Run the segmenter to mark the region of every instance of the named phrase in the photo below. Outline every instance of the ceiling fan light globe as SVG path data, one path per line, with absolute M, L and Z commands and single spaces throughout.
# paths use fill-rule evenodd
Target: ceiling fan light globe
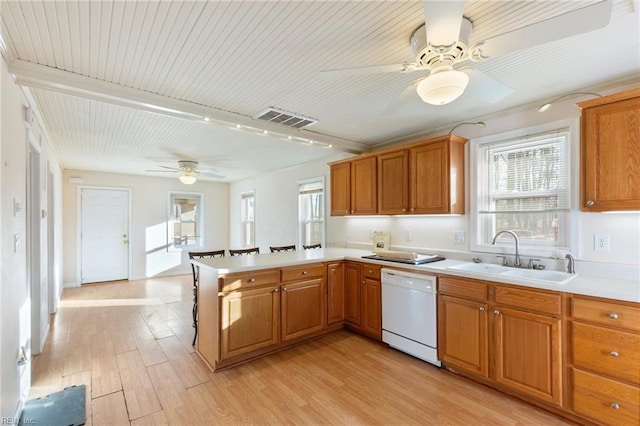
M 433 73 L 419 83 L 417 87 L 417 93 L 424 102 L 433 105 L 441 105 L 448 104 L 462 95 L 468 84 L 469 80 L 468 75 L 460 71 L 450 70 Z
M 185 175 L 180 176 L 179 179 L 183 184 L 190 185 L 196 182 L 196 177 L 192 175 L 185 174 Z

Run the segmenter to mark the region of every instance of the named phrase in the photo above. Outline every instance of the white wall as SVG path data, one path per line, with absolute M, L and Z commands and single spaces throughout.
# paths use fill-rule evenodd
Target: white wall
M 40 185 L 43 209 L 56 212 L 61 219 L 62 192 L 60 167 L 49 150 L 36 117 L 30 127 L 25 123 L 23 108 L 29 105 L 23 93 L 8 72 L 6 62 L 2 58 L 0 74 L 0 166 L 2 170 L 0 177 L 0 253 L 0 343 L 0 418 L 6 419 L 16 415 L 17 411 L 28 395 L 31 377 L 31 362 L 21 368 L 17 367 L 18 350 L 22 346 L 26 347 L 28 356 L 31 337 L 31 299 L 40 295 L 33 295 L 28 281 L 27 264 L 28 233 L 27 222 L 28 203 L 27 196 L 27 127 L 29 127 L 41 157 L 40 170 L 44 176 L 48 165 L 53 175 L 53 185 Z M 44 286 L 53 292 L 51 307 L 55 309 L 55 305 L 60 294 L 62 245 L 61 221 L 56 219 L 53 230 L 55 253 L 48 257 L 54 274 L 48 276 Z M 46 306 L 43 321 L 48 324 L 48 296 L 43 294 Z M 53 206 L 47 204 L 49 190 L 53 192 Z M 40 257 L 47 258 L 46 240 Z M 14 214 L 14 202 L 20 205 L 20 211 Z M 14 250 L 14 239 L 17 235 L 19 242 Z M 40 288 L 40 283 L 36 283 L 36 288 Z M 49 269 L 45 262 L 44 269 Z
M 230 185 L 229 201 L 230 215 L 230 248 L 241 248 L 241 228 L 240 201 L 241 193 L 254 190 L 255 196 L 255 232 L 256 246 L 260 247 L 260 252 L 269 252 L 269 246 L 296 244 L 298 240 L 298 182 L 308 179 L 325 176 L 325 199 L 330 200 L 329 175 L 328 162 L 337 160 L 350 156 L 346 154 L 335 154 L 324 159 L 256 177 L 235 182 Z M 328 200 L 326 206 L 326 232 L 325 237 L 327 246 L 346 246 L 345 222 L 343 218 L 334 218 L 329 216 Z
M 64 209 L 64 279 L 65 286 L 80 285 L 77 274 L 78 262 L 77 256 L 78 246 L 78 186 L 96 186 L 126 188 L 130 188 L 132 208 L 130 244 L 132 252 L 131 279 L 141 279 L 149 277 L 182 274 L 190 272 L 187 252 L 167 251 L 166 227 L 169 191 L 195 192 L 204 194 L 204 249 L 227 248 L 229 219 L 228 196 L 229 185 L 225 183 L 199 181 L 192 185 L 184 185 L 177 178 L 165 178 L 68 170 L 63 175 Z M 84 182 L 80 185 L 68 183 L 70 177 L 80 177 Z
M 466 147 L 466 214 L 459 216 L 434 216 L 396 217 L 386 216 L 329 218 L 327 225 L 328 243 L 340 246 L 345 245 L 361 248 L 370 248 L 372 243 L 370 236 L 373 230 L 390 232 L 391 249 L 412 250 L 424 253 L 440 252 L 447 256 L 465 259 L 481 257 L 486 261 L 495 261 L 495 255 L 470 253 L 469 182 L 469 148 L 477 138 L 562 120 L 579 120 L 579 111 L 575 106 L 575 100 L 569 100 L 555 105 L 544 113 L 537 113 L 537 106 L 513 112 L 505 112 L 488 117 L 473 117 L 468 121 L 486 121 L 486 127 L 464 126 L 457 129 L 456 133 L 471 140 Z M 638 272 L 640 265 L 640 213 L 605 214 L 580 212 L 578 205 L 578 169 L 574 168 L 574 201 L 572 217 L 573 225 L 577 233 L 574 250 L 577 255 L 577 267 L 590 273 L 616 274 L 620 270 L 626 271 L 620 276 L 640 279 Z M 256 240 L 262 251 L 270 245 L 294 242 L 296 237 L 296 180 L 323 174 L 329 183 L 327 161 L 320 161 L 315 163 L 232 184 L 230 193 L 232 214 L 231 227 L 231 242 L 238 245 L 239 239 L 239 202 L 239 192 L 255 189 L 256 194 Z M 610 236 L 610 250 L 606 252 L 595 252 L 593 244 L 594 233 L 604 233 Z M 453 233 L 457 231 L 464 231 L 465 240 L 463 244 L 453 243 Z M 433 133 L 425 132 L 417 141 L 447 133 L 441 130 Z M 575 155 L 574 164 L 578 164 L 578 153 L 579 137 L 573 138 Z M 549 266 L 559 268 L 563 266 L 564 261 L 554 262 L 548 259 Z M 628 90 L 629 86 L 609 90 L 606 94 Z M 406 237 L 406 231 L 410 231 L 410 241 Z

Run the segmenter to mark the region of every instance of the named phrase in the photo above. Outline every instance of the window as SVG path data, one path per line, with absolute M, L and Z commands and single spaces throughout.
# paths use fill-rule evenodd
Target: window
M 241 233 L 242 243 L 245 248 L 255 247 L 255 198 L 253 192 L 246 192 L 241 194 L 241 227 L 242 225 Z
M 570 134 L 568 128 L 545 133 L 487 142 L 478 145 L 475 152 L 476 176 L 476 197 L 474 211 L 477 226 L 475 240 L 478 248 L 485 250 L 490 247 L 495 234 L 502 230 L 511 230 L 516 233 L 525 252 L 533 253 L 559 247 L 569 247 L 568 226 L 568 218 L 570 206 L 570 161 L 569 148 Z M 510 236 L 502 234 L 508 244 L 513 244 Z M 502 242 L 501 236 L 496 243 Z
M 203 203 L 203 195 L 199 194 L 181 193 L 177 193 L 169 192 L 168 233 L 168 247 L 181 250 L 203 247 L 202 207 Z
M 301 182 L 299 185 L 299 245 L 324 244 L 324 232 L 325 228 L 324 223 L 325 219 L 324 186 L 324 178 Z

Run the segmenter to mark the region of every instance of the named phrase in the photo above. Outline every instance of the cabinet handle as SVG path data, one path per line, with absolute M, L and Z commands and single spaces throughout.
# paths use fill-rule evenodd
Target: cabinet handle
M 403 207 L 402 212 L 406 212 L 406 209 L 404 208 Z
M 278 292 L 279 290 L 280 289 L 276 288 L 275 287 L 274 292 Z
M 283 291 L 286 292 L 287 290 L 287 288 L 285 287 L 283 287 Z
M 484 312 L 485 310 L 485 308 L 481 306 L 479 309 L 479 311 Z
M 592 206 L 594 205 L 594 201 L 593 200 L 589 200 L 586 202 L 587 206 Z
M 495 310 L 492 312 L 496 315 L 499 315 L 500 313 L 500 311 L 499 310 Z
M 612 351 L 611 350 L 610 355 L 615 358 L 619 357 L 619 353 L 616 351 Z
M 609 314 L 609 317 L 612 319 L 618 319 L 618 314 L 613 312 Z
M 371 270 L 369 270 L 368 273 L 370 275 L 372 275 L 373 271 Z
M 620 406 L 619 404 L 614 402 L 614 403 L 611 404 L 611 408 L 616 409 L 614 410 L 619 410 Z
M 248 282 L 251 283 L 255 282 L 255 278 L 252 278 L 248 279 Z
M 307 271 L 303 271 L 302 274 L 303 275 L 307 275 L 308 274 Z
M 365 284 L 366 283 L 364 279 L 362 282 L 362 284 Z

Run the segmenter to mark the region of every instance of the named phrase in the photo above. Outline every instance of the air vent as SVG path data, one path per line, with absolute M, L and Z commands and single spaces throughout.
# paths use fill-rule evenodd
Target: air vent
M 270 107 L 268 109 L 253 117 L 257 119 L 299 129 L 311 125 L 317 122 L 317 120 L 308 117 L 297 115 Z

